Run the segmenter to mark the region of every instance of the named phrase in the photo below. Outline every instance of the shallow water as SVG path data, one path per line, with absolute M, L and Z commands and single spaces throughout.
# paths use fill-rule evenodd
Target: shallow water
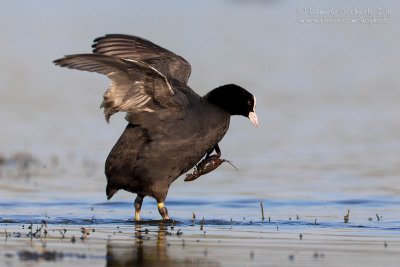
M 167 205 L 174 221 L 161 222 L 154 201 L 145 201 L 142 214 L 143 221 L 139 224 L 133 221 L 133 209 L 131 201 L 94 202 L 83 197 L 78 201 L 29 201 L 13 200 L 0 202 L 2 213 L 0 217 L 0 237 L 3 241 L 1 245 L 0 262 L 9 266 L 30 266 L 34 263 L 40 266 L 53 265 L 68 266 L 72 264 L 102 266 L 252 266 L 339 266 L 377 266 L 383 262 L 388 266 L 397 266 L 400 253 L 400 223 L 398 215 L 399 200 L 391 198 L 383 199 L 349 199 L 333 201 L 278 200 L 266 199 L 262 201 L 264 209 L 264 220 L 261 218 L 260 200 L 252 198 L 217 199 L 207 200 L 203 198 L 169 198 Z M 346 224 L 343 219 L 349 209 L 349 219 Z
M 135 223 L 130 215 L 132 208 L 132 202 L 105 202 L 101 203 L 81 202 L 23 202 L 0 203 L 3 214 L 0 219 L 2 245 L 1 262 L 14 266 L 29 266 L 34 262 L 42 266 L 54 264 L 69 266 L 73 264 L 103 266 L 134 266 L 138 263 L 142 266 L 280 266 L 295 264 L 299 266 L 323 266 L 352 265 L 375 266 L 383 262 L 388 266 L 396 266 L 399 260 L 400 244 L 400 223 L 394 211 L 398 209 L 399 202 L 388 200 L 346 200 L 333 202 L 277 201 L 263 201 L 265 218 L 261 218 L 260 203 L 253 199 L 242 199 L 219 201 L 172 199 L 167 204 L 173 215 L 174 221 L 164 222 L 158 220 L 154 203 L 146 203 L 143 208 L 143 222 L 139 224 Z M 345 223 L 343 219 L 346 209 L 350 209 L 349 221 Z
M 8 38 L 0 44 L 0 118 L 1 122 L 0 153 L 0 266 L 275 266 L 398 266 L 400 251 L 400 136 L 399 29 L 399 1 L 337 1 L 331 4 L 314 1 L 245 1 L 202 1 L 194 5 L 175 1 L 155 4 L 120 1 L 117 7 L 106 1 L 100 1 L 94 13 L 92 4 L 70 1 L 56 5 L 45 1 L 40 4 L 20 1 L 4 4 L 0 12 L 0 33 Z M 99 108 L 102 94 L 109 84 L 107 79 L 99 75 L 57 68 L 50 62 L 64 54 L 89 52 L 92 38 L 111 32 L 121 32 L 140 35 L 184 56 L 191 64 L 193 69 L 189 84 L 200 95 L 221 84 L 234 82 L 256 94 L 260 127 L 256 129 L 244 118 L 233 117 L 229 132 L 220 144 L 223 158 L 231 160 L 239 171 L 226 164 L 193 182 L 185 183 L 181 177 L 171 187 L 166 203 L 173 222 L 161 223 L 154 199 L 145 198 L 140 225 L 133 221 L 133 195 L 120 191 L 108 202 L 105 196 L 104 160 L 126 125 L 122 115 L 113 117 L 107 126 Z M 316 25 L 300 23 L 299 19 L 310 18 L 311 9 L 354 11 L 354 8 L 374 11 L 388 9 L 391 23 L 370 25 L 361 23 Z M 260 202 L 264 205 L 264 221 L 261 213 Z M 349 210 L 348 223 L 343 221 Z

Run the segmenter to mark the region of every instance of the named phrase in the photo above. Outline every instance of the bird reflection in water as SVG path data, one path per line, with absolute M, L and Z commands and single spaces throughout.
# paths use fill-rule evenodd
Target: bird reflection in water
M 166 224 L 162 222 L 156 231 L 150 231 L 142 225 L 138 224 L 135 225 L 135 239 L 123 240 L 110 240 L 107 244 L 107 254 L 106 258 L 107 262 L 107 267 L 125 267 L 132 266 L 155 267 L 161 266 L 165 267 L 172 266 L 219 266 L 219 264 L 207 260 L 206 256 L 202 257 L 197 256 L 185 256 L 185 246 L 182 237 L 171 236 L 171 234 L 175 235 L 175 233 L 170 233 Z M 168 237 L 175 238 L 180 238 L 170 244 L 168 242 Z

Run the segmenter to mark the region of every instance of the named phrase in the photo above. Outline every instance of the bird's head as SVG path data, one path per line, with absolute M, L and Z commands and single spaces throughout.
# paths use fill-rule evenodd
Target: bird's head
M 256 105 L 256 100 L 255 96 L 243 88 L 237 85 L 233 84 L 228 84 L 219 87 L 209 92 L 205 97 L 208 101 L 218 106 L 226 111 L 232 115 L 241 115 L 249 118 L 252 123 L 258 128 L 258 119 L 255 111 Z

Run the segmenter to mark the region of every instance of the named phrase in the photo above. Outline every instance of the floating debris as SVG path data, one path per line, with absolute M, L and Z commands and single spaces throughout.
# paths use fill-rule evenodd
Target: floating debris
M 176 234 L 178 237 L 184 233 L 181 232 L 181 228 L 179 228 Z
M 29 233 L 31 241 L 32 241 L 33 237 L 33 232 L 32 231 L 33 225 L 32 222 L 28 228 L 30 231 L 30 235 Z
M 204 226 L 205 222 L 204 217 L 203 217 L 200 224 L 200 231 L 203 231 L 204 230 Z

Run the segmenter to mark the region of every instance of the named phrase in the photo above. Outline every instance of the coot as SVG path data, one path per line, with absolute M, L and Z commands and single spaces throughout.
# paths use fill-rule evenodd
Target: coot
M 254 125 L 259 126 L 255 110 L 256 98 L 246 90 L 234 84 L 223 85 L 211 91 L 202 97 L 195 93 L 187 84 L 191 71 L 191 66 L 185 59 L 141 37 L 118 34 L 109 34 L 94 40 L 93 53 L 69 55 L 53 62 L 62 67 L 100 73 L 109 76 L 111 85 L 104 94 L 101 106 L 104 110 L 105 118 L 108 123 L 110 116 L 117 112 L 125 112 L 128 125 L 106 159 L 105 172 L 107 179 L 106 193 L 109 200 L 120 189 L 138 194 L 134 202 L 135 210 L 135 220 L 140 220 L 140 212 L 143 199 L 147 195 L 155 198 L 158 203 L 158 209 L 163 219 L 169 219 L 168 212 L 164 204 L 170 185 L 181 175 L 196 166 L 200 175 L 218 167 L 224 160 L 218 160 L 221 154 L 218 144 L 228 129 L 231 115 L 242 115 L 249 118 Z M 187 177 L 192 180 L 199 175 Z M 214 150 L 217 154 L 211 155 Z

